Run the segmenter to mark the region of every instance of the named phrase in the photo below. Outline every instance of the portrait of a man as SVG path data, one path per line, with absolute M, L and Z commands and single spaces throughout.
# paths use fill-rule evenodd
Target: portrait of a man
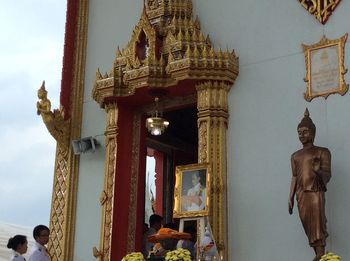
M 204 216 L 208 215 L 209 210 L 210 172 L 209 164 L 205 163 L 199 164 L 194 164 L 179 166 L 176 167 L 176 181 L 174 197 L 174 217 L 193 217 Z
M 200 211 L 205 208 L 206 192 L 206 170 L 197 170 L 195 171 L 190 171 L 183 173 L 183 181 L 181 201 L 182 211 Z

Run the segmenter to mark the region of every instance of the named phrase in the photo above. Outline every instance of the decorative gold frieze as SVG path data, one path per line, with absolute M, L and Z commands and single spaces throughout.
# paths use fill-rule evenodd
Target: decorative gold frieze
M 56 261 L 62 260 L 63 256 L 66 256 L 65 249 L 64 238 L 68 237 L 67 236 L 66 231 L 67 205 L 68 195 L 69 191 L 67 189 L 69 186 L 69 165 L 68 161 L 67 148 L 59 145 L 61 144 L 57 144 L 56 153 L 55 171 L 54 176 L 52 197 L 51 206 L 50 229 L 50 233 L 51 235 L 48 247 L 48 250 L 52 259 Z
M 207 148 L 207 122 L 203 120 L 203 121 L 198 122 L 198 130 L 199 128 L 198 135 L 199 133 L 198 151 L 199 155 L 198 156 L 199 159 L 197 160 L 200 162 L 208 162 L 208 158 L 207 153 L 208 153 Z
M 338 39 L 333 40 L 327 39 L 324 35 L 318 43 L 310 45 L 301 44 L 304 52 L 306 67 L 306 76 L 304 80 L 307 85 L 307 89 L 304 94 L 304 98 L 309 101 L 316 97 L 323 97 L 326 99 L 331 94 L 337 93 L 343 95 L 349 90 L 349 86 L 345 81 L 344 75 L 348 72 L 344 65 L 344 50 L 348 34 L 346 33 L 345 35 Z
M 184 0 L 179 0 L 175 1 L 169 0 L 165 0 L 161 1 L 157 0 L 146 0 L 145 3 L 146 11 L 149 18 L 152 22 L 152 24 L 159 24 L 167 22 L 169 23 L 170 18 L 166 16 L 169 15 L 173 16 L 175 13 L 180 14 L 180 12 L 183 17 L 190 17 L 192 14 L 192 1 Z
M 317 19 L 320 23 L 325 24 L 332 13 L 341 1 L 341 0 L 312 0 L 299 0 L 299 1 L 304 8 Z

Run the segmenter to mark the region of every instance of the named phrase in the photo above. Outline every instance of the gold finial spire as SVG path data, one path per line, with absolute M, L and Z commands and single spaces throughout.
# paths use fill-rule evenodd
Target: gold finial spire
M 45 88 L 45 79 L 42 83 L 42 84 L 38 91 L 38 96 L 42 97 L 42 95 L 46 95 L 47 94 L 47 90 Z
M 45 81 L 44 79 L 40 88 L 42 90 L 46 91 L 45 86 Z

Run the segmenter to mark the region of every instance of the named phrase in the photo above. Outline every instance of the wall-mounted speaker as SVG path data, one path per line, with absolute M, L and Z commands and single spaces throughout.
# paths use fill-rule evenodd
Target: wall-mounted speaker
M 79 155 L 83 153 L 91 153 L 95 152 L 96 146 L 97 146 L 97 142 L 95 138 L 91 137 L 87 137 L 77 140 L 72 140 L 71 144 L 75 155 Z

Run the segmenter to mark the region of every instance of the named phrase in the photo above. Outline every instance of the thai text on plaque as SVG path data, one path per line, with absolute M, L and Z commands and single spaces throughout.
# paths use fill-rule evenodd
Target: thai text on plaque
M 310 45 L 301 44 L 304 52 L 306 67 L 306 76 L 304 80 L 307 84 L 307 89 L 303 97 L 308 101 L 310 101 L 314 98 L 320 96 L 327 98 L 330 94 L 337 93 L 344 95 L 347 91 L 349 87 L 346 83 L 344 77 L 347 71 L 344 66 L 344 52 L 347 34 L 338 39 L 333 40 L 327 39 L 324 35 L 318 43 Z
M 327 48 L 318 49 L 311 52 L 311 83 L 314 94 L 321 94 L 330 90 L 335 90 L 338 88 L 339 78 L 338 48 L 339 46 L 335 45 Z

